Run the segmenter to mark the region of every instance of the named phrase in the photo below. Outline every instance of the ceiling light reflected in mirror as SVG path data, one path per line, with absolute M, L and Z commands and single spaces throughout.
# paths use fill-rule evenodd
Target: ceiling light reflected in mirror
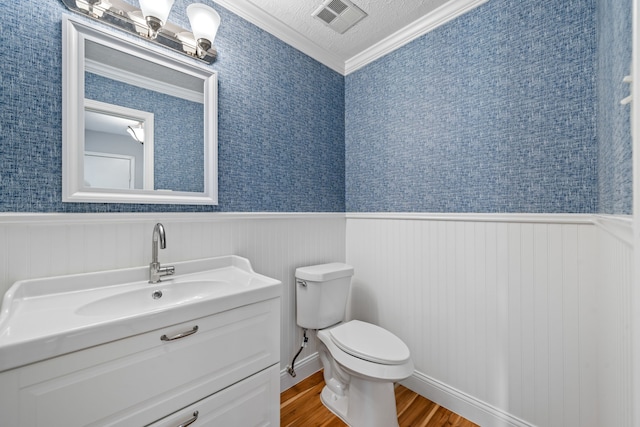
M 138 123 L 137 125 L 131 126 L 132 125 L 127 126 L 127 131 L 130 136 L 137 142 L 141 144 L 144 144 L 144 128 L 142 123 Z

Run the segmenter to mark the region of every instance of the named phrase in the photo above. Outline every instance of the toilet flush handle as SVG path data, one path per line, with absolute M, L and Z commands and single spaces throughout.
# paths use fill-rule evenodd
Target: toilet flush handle
M 303 287 L 307 287 L 307 282 L 303 280 L 299 279 L 297 279 L 296 282 L 297 284 L 302 286 Z

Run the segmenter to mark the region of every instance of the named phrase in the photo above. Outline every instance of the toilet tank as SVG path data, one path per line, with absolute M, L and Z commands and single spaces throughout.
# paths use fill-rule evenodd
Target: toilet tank
M 325 264 L 296 268 L 296 315 L 297 323 L 300 327 L 308 329 L 322 329 L 340 322 L 344 320 L 346 305 L 352 276 L 354 271 L 352 266 L 341 263 L 330 263 Z

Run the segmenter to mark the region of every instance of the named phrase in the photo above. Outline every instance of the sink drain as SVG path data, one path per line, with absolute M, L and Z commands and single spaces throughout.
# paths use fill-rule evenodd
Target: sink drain
M 158 299 L 162 297 L 163 295 L 162 291 L 158 290 L 157 290 L 152 293 L 152 298 L 154 299 Z

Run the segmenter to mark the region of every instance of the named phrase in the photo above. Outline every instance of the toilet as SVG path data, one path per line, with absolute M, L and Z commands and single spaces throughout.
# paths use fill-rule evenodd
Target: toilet
M 324 371 L 325 386 L 321 394 L 321 402 L 350 427 L 398 427 L 394 383 L 407 378 L 413 373 L 414 368 L 409 349 L 404 342 L 390 332 L 378 326 L 358 320 L 344 321 L 346 305 L 354 268 L 341 262 L 296 268 L 296 290 L 297 324 L 302 328 L 317 331 L 318 352 Z

